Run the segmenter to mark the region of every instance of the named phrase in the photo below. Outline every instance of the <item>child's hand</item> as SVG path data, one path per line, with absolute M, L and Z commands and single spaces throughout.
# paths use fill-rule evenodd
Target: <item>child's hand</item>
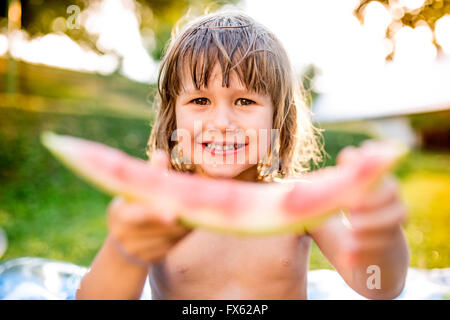
M 109 206 L 108 211 L 108 222 L 109 234 L 115 244 L 116 249 L 128 260 L 137 264 L 148 266 L 164 257 L 167 252 L 190 231 L 179 225 L 174 223 L 174 216 L 169 212 L 156 212 L 152 209 L 151 204 L 144 204 L 128 202 L 121 197 L 116 197 Z M 158 150 L 152 157 L 151 165 L 160 168 L 163 170 L 168 170 L 168 159 L 166 154 Z
M 385 176 L 377 187 L 371 192 L 363 196 L 358 202 L 348 209 L 349 232 L 346 238 L 344 251 L 346 252 L 345 260 L 350 264 L 355 264 L 364 263 L 371 264 L 371 258 L 379 256 L 391 251 L 392 247 L 402 235 L 401 229 L 401 225 L 405 220 L 407 216 L 407 209 L 400 199 L 398 185 L 396 179 L 391 176 Z M 343 152 L 338 161 L 343 161 L 351 157 L 352 147 Z

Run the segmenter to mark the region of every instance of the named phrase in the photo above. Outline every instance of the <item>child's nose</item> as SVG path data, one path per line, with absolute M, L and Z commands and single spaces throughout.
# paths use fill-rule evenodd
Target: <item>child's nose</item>
M 229 129 L 234 130 L 238 128 L 233 116 L 232 112 L 230 111 L 230 107 L 224 104 L 220 105 L 217 105 L 217 106 L 210 122 L 210 127 L 214 127 L 210 129 L 214 129 L 222 131 L 231 130 Z

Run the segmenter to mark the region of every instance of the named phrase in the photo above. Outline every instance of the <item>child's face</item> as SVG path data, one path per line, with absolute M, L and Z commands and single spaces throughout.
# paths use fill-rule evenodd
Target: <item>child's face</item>
M 274 107 L 270 96 L 249 91 L 242 85 L 234 72 L 230 72 L 229 87 L 222 87 L 222 78 L 220 66 L 217 64 L 214 68 L 208 83 L 208 87 L 196 90 L 191 80 L 186 78 L 186 72 L 183 81 L 186 91 L 180 93 L 176 101 L 176 123 L 180 146 L 185 157 L 195 164 L 196 171 L 212 177 L 233 178 L 253 167 L 256 168 L 256 164 L 269 150 Z

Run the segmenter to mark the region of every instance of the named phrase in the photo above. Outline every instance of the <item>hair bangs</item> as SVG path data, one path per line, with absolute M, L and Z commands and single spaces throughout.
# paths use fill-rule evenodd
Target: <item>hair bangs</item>
M 186 88 L 182 81 L 182 75 L 191 80 L 193 85 L 196 89 L 207 88 L 214 67 L 219 64 L 221 69 L 222 81 L 222 86 L 229 87 L 230 72 L 234 72 L 240 82 L 247 90 L 272 96 L 277 96 L 273 89 L 277 88 L 276 84 L 280 77 L 280 68 L 277 68 L 277 60 L 272 50 L 266 44 L 263 39 L 257 31 L 247 26 L 232 26 L 228 25 L 216 26 L 207 26 L 203 25 L 187 36 L 181 45 L 179 54 L 176 61 L 177 79 L 172 83 L 180 85 L 173 87 L 175 97 Z

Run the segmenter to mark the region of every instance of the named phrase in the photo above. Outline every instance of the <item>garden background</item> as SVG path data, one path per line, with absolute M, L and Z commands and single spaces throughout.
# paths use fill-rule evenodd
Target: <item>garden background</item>
M 134 156 L 145 159 L 145 150 L 154 114 L 152 102 L 156 91 L 154 82 L 133 80 L 119 69 L 109 73 L 76 71 L 29 62 L 16 58 L 8 49 L 0 57 L 0 226 L 7 235 L 8 246 L 0 261 L 25 256 L 44 257 L 89 266 L 107 234 L 105 211 L 111 198 L 99 192 L 78 178 L 58 163 L 40 143 L 39 136 L 45 130 L 96 140 L 121 149 Z M 450 200 L 450 164 L 449 141 L 450 119 L 449 104 L 446 109 L 430 112 L 426 110 L 401 116 L 407 120 L 419 141 L 404 160 L 398 165 L 395 174 L 400 181 L 401 191 L 410 212 L 405 229 L 411 250 L 411 267 L 430 268 L 450 267 Z M 60 26 L 60 17 L 67 18 L 66 8 L 70 3 L 65 1 L 47 1 L 39 7 L 39 1 L 9 1 L 0 18 L 0 34 L 25 29 L 32 36 L 60 32 L 80 43 L 90 43 L 95 46 L 95 40 L 83 28 L 77 33 Z M 161 57 L 161 52 L 175 22 L 190 6 L 200 11 L 211 4 L 206 1 L 169 1 L 164 5 L 159 1 L 139 1 L 139 12 L 143 17 L 149 9 L 160 18 L 157 24 L 140 26 L 154 31 L 154 41 L 149 52 L 156 61 Z M 324 129 L 325 147 L 328 156 L 322 166 L 332 165 L 339 150 L 348 145 L 355 145 L 372 136 L 364 128 L 367 120 L 360 119 L 356 121 L 316 125 Z M 310 264 L 311 269 L 332 268 L 314 244 Z M 312 80 L 316 69 L 310 67 L 303 70 L 303 80 L 313 99 L 320 94 L 314 91 Z M 11 25 L 11 6 L 20 3 L 22 16 L 19 25 Z M 213 10 L 229 3 L 215 1 L 212 6 Z M 71 1 L 84 8 L 90 3 L 86 1 Z M 444 15 L 449 10 L 444 5 Z

